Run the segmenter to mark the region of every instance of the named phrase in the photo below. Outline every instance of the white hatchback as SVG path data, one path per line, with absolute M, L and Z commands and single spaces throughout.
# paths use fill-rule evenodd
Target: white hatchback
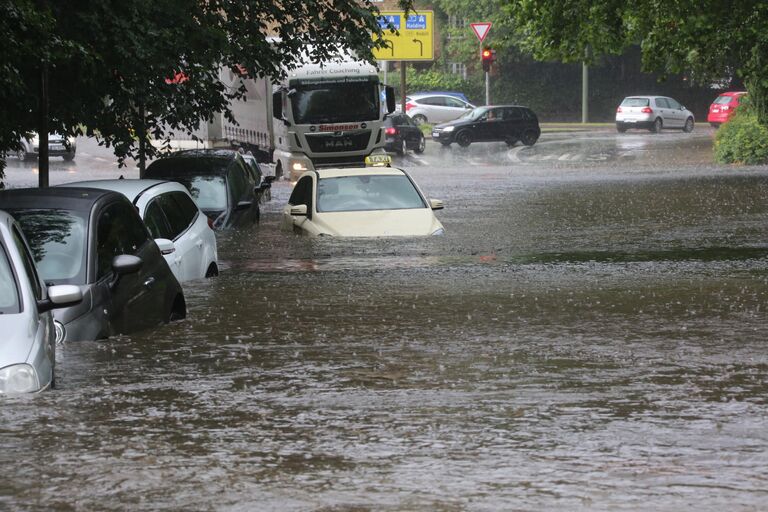
M 687 133 L 693 131 L 695 122 L 693 113 L 686 108 L 673 98 L 660 96 L 631 96 L 625 98 L 617 109 L 615 118 L 617 130 L 622 133 L 631 128 L 647 129 L 657 134 L 663 129 L 680 129 Z
M 146 179 L 112 179 L 75 182 L 58 186 L 75 187 L 85 187 L 116 191 L 123 194 L 134 204 L 149 230 L 153 238 L 173 241 L 170 247 L 160 247 L 165 259 L 179 283 L 200 278 L 217 276 L 219 271 L 216 238 L 212 226 L 212 222 L 199 208 L 184 185 L 176 182 Z
M 417 124 L 430 123 L 434 124 L 447 122 L 459 118 L 476 107 L 472 104 L 452 95 L 424 93 L 420 95 L 406 96 L 405 113 Z
M 443 209 L 443 202 L 436 199 L 427 199 L 405 171 L 390 167 L 323 169 L 305 172 L 299 179 L 283 212 L 283 227 L 314 236 L 322 235 L 354 237 L 424 236 L 444 234 L 444 228 L 432 211 Z

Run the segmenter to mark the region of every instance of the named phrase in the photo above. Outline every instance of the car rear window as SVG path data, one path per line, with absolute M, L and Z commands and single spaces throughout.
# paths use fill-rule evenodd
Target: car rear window
M 632 107 L 644 107 L 649 106 L 649 98 L 641 98 L 629 97 L 622 100 L 621 106 Z
M 738 102 L 738 97 L 731 96 L 727 95 L 721 95 L 716 98 L 713 103 L 716 104 L 728 104 L 732 102 Z
M 20 312 L 19 304 L 18 291 L 16 284 L 15 278 L 13 273 L 4 247 L 0 244 L 0 314 L 12 314 Z

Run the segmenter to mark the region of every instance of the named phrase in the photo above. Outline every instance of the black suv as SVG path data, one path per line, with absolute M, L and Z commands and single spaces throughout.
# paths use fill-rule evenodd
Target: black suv
M 473 142 L 503 141 L 512 146 L 519 141 L 528 146 L 535 144 L 541 133 L 537 116 L 531 109 L 522 106 L 508 105 L 488 106 L 478 107 L 468 112 L 464 116 L 449 122 L 437 125 L 433 128 L 432 139 L 448 147 L 453 141 L 463 147 L 469 146 Z

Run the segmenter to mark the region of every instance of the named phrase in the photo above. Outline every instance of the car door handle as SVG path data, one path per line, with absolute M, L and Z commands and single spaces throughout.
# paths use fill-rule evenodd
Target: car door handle
M 146 280 L 145 280 L 143 284 L 145 288 L 151 289 L 154 285 L 156 281 L 155 277 L 150 277 Z

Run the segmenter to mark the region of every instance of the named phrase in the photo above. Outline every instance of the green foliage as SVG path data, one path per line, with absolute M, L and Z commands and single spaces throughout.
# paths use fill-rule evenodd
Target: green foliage
M 483 83 L 478 79 L 474 79 L 464 80 L 459 74 L 448 73 L 433 69 L 422 71 L 409 67 L 407 73 L 407 92 L 424 91 L 450 91 L 463 92 L 472 101 L 480 101 L 484 95 L 483 88 Z
M 742 105 L 730 121 L 722 125 L 716 135 L 714 150 L 715 160 L 719 163 L 745 164 L 749 165 L 768 164 L 768 127 L 759 123 L 754 109 L 746 105 Z
M 353 49 L 364 58 L 372 59 L 371 47 L 382 42 L 371 38 L 371 32 L 381 37 L 376 8 L 369 0 L 335 0 L 331 3 L 300 0 L 235 0 L 224 2 L 192 0 L 84 0 L 76 3 L 53 0 L 0 0 L 0 34 L 4 34 L 0 62 L 0 153 L 14 149 L 21 136 L 38 130 L 42 102 L 38 87 L 42 70 L 47 68 L 49 87 L 49 130 L 75 135 L 82 134 L 82 126 L 88 126 L 87 134 L 98 134 L 107 146 L 113 146 L 120 161 L 137 155 L 137 133 L 157 139 L 169 138 L 169 129 L 189 132 L 219 111 L 231 117 L 228 101 L 242 97 L 244 90 L 228 90 L 218 79 L 220 65 L 251 76 L 279 76 L 283 66 L 295 65 L 301 52 L 308 51 L 316 61 L 328 60 L 340 46 Z M 173 84 L 166 81 L 180 72 L 187 80 Z M 409 9 L 413 0 L 399 0 L 400 8 Z M 145 145 L 150 157 L 155 151 L 151 145 Z

